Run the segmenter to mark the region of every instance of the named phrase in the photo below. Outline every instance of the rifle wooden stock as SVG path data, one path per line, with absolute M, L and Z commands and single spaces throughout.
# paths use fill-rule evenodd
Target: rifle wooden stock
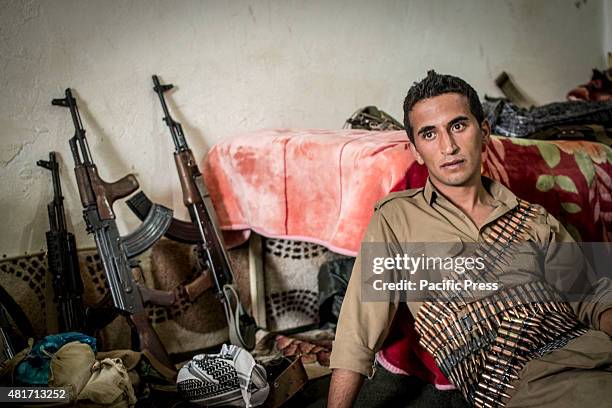
M 138 287 L 139 290 L 144 303 L 147 303 L 162 306 L 172 306 L 176 299 L 174 293 L 170 291 L 161 290 L 148 288 L 144 286 L 139 284 Z
M 204 292 L 208 289 L 214 286 L 210 271 L 202 271 L 200 275 L 192 281 L 185 285 L 185 290 L 188 296 L 189 301 L 193 302 Z
M 133 325 L 138 336 L 138 343 L 141 351 L 147 350 L 158 359 L 158 361 L 167 367 L 175 371 L 176 369 L 159 338 L 149 321 L 146 312 L 142 313 L 129 315 L 129 320 Z

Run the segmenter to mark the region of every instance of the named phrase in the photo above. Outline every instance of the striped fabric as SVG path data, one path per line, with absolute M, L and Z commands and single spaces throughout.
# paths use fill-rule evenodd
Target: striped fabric
M 191 361 L 184 365 L 180 370 L 177 377 L 177 388 L 185 399 L 200 406 L 224 406 L 255 407 L 263 404 L 270 392 L 265 369 L 254 360 L 250 353 L 240 347 L 224 344 L 219 354 L 200 354 L 193 357 Z

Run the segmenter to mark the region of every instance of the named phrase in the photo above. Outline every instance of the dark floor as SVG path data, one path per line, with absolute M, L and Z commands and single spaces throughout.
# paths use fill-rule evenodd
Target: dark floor
M 379 366 L 372 379 L 366 379 L 356 402 L 355 408 L 380 408 L 384 407 L 403 408 L 467 408 L 468 406 L 464 399 L 458 391 L 441 391 L 415 377 L 393 374 Z M 330 376 L 325 376 L 308 382 L 305 387 L 283 406 L 293 408 L 325 408 L 327 404 L 327 397 L 329 386 Z M 137 408 L 157 408 L 173 406 L 175 408 L 192 408 L 197 406 L 184 401 L 180 401 L 175 394 L 166 399 L 163 393 L 152 396 L 146 400 L 139 401 Z
M 393 374 L 379 366 L 372 379 L 366 379 L 354 407 L 361 408 L 396 407 L 401 408 L 468 408 L 467 403 L 458 391 L 439 391 L 432 384 L 427 384 L 415 377 Z M 309 382 L 300 392 L 285 405 L 293 408 L 322 408 L 326 407 L 330 376 L 326 376 Z

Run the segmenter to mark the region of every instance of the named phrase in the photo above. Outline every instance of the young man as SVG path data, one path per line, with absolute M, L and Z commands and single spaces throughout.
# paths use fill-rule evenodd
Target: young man
M 561 245 L 574 242 L 563 226 L 542 208 L 519 199 L 500 183 L 481 177 L 482 154 L 490 137 L 490 128 L 477 95 L 471 86 L 459 78 L 430 71 L 425 79 L 411 87 L 404 103 L 404 120 L 412 151 L 417 161 L 428 168 L 429 178 L 425 187 L 392 194 L 378 203 L 362 244 L 385 244 L 391 257 L 403 243 L 418 242 L 492 243 L 500 251 L 486 265 L 488 277 L 499 281 L 501 289 L 484 298 L 465 300 L 451 290 L 444 294 L 444 302 L 409 303 L 421 345 L 431 353 L 442 371 L 473 406 L 539 407 L 606 406 L 612 398 L 612 282 L 606 278 L 587 281 L 570 267 L 563 269 L 567 250 Z M 399 302 L 368 302 L 362 299 L 362 257 L 357 258 L 342 307 L 331 359 L 332 377 L 327 405 L 332 408 L 353 406 L 364 377 L 371 374 L 374 357 L 384 341 Z M 570 304 L 560 295 L 578 284 L 585 286 L 584 298 Z M 506 249 L 522 243 L 532 243 L 533 253 L 515 254 Z M 524 297 L 539 301 L 516 302 Z

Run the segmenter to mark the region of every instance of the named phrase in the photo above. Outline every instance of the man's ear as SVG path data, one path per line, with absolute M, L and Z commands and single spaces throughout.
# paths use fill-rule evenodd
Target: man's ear
M 409 142 L 409 147 L 411 152 L 415 158 L 417 162 L 421 165 L 425 164 L 424 163 L 424 161 L 419 153 L 416 148 L 413 142 Z
M 482 151 L 485 151 L 486 147 L 490 141 L 491 133 L 491 128 L 489 123 L 487 119 L 484 119 L 480 126 L 482 134 Z

